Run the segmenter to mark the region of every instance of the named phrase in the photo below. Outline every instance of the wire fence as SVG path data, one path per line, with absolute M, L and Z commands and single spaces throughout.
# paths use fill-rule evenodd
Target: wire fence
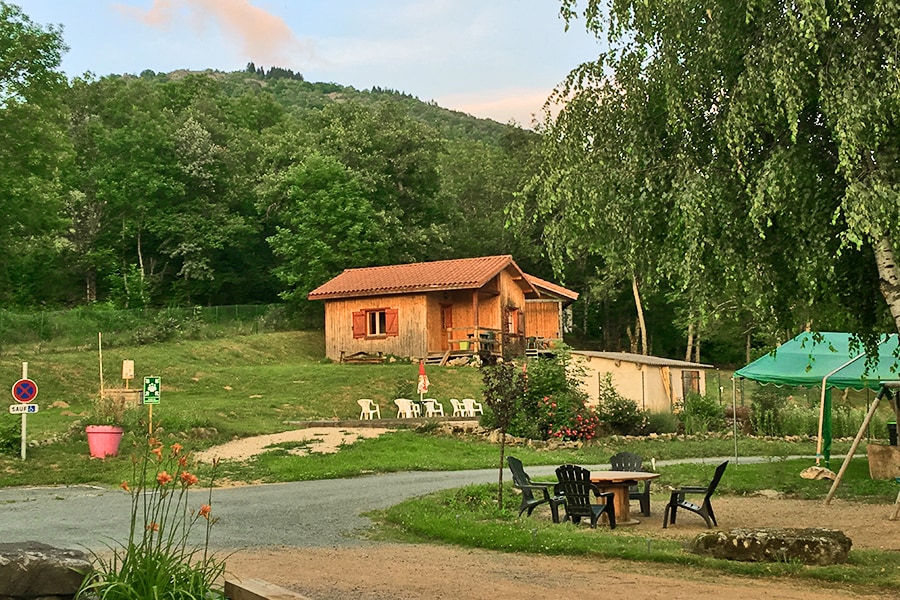
M 175 339 L 199 339 L 308 328 L 310 318 L 299 319 L 296 315 L 292 316 L 284 305 L 242 305 L 199 307 L 116 309 L 100 305 L 58 311 L 14 312 L 0 309 L 0 354 L 15 352 L 54 352 L 78 349 L 96 349 L 99 342 L 98 333 L 102 334 L 102 344 L 109 347 L 160 342 Z

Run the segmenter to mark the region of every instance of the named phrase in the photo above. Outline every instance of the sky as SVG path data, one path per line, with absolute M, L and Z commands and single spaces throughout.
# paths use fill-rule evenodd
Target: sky
M 364 90 L 373 86 L 408 93 L 424 101 L 504 123 L 513 121 L 528 128 L 552 91 L 578 64 L 595 59 L 602 47 L 577 21 L 567 33 L 555 0 L 5 0 L 16 5 L 38 25 L 61 25 L 68 52 L 63 56 L 62 69 L 71 78 L 84 75 L 139 74 L 146 69 L 164 73 L 179 69 L 234 71 L 244 69 L 249 61 L 264 67 L 279 66 L 300 72 L 307 81 L 331 82 Z

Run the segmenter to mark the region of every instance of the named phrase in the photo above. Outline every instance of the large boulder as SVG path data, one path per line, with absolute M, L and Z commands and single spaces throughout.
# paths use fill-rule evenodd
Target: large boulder
M 70 598 L 74 596 L 87 574 L 93 569 L 86 553 L 79 550 L 61 549 L 42 543 L 30 541 L 18 543 L 0 543 L 0 600 L 11 598 L 28 598 L 53 597 Z
M 788 562 L 797 561 L 809 565 L 828 565 L 846 562 L 852 543 L 850 539 L 841 531 L 821 528 L 758 528 L 753 529 L 712 530 L 697 535 L 687 546 L 688 551 L 718 558 L 741 561 L 762 562 Z

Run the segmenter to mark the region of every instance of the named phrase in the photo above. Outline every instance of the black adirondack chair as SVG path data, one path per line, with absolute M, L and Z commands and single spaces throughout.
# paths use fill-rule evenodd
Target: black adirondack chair
M 520 506 L 519 516 L 527 510 L 527 515 L 531 515 L 535 507 L 545 503 L 550 506 L 553 523 L 560 523 L 558 507 L 565 503 L 565 499 L 556 495 L 551 495 L 552 483 L 533 483 L 525 471 L 521 461 L 515 457 L 507 456 L 507 462 L 513 477 L 514 487 L 521 491 L 522 500 Z
M 562 465 L 555 470 L 559 482 L 554 488 L 555 493 L 565 498 L 565 513 L 563 521 L 571 519 L 573 523 L 579 523 L 582 517 L 590 518 L 591 528 L 596 528 L 598 520 L 601 514 L 606 513 L 611 529 L 616 528 L 614 501 L 614 494 L 610 492 L 601 492 L 597 485 L 590 481 L 590 471 L 577 465 Z M 594 498 L 603 499 L 605 503 L 594 503 Z
M 610 461 L 612 470 L 617 471 L 632 471 L 639 472 L 645 470 L 642 465 L 642 457 L 636 454 L 628 452 L 621 452 L 611 456 Z M 650 516 L 650 480 L 645 480 L 643 484 L 639 483 L 629 487 L 629 500 L 639 499 L 641 513 L 644 516 Z
M 679 508 L 693 512 L 699 515 L 705 520 L 707 527 L 718 526 L 710 499 L 720 481 L 729 461 L 725 461 L 718 466 L 710 483 L 707 487 L 693 486 L 684 487 L 672 491 L 670 499 L 665 509 L 663 524 L 663 528 L 667 528 L 668 523 L 674 524 L 676 520 L 676 515 Z M 684 499 L 687 494 L 705 494 L 702 504 L 698 505 Z

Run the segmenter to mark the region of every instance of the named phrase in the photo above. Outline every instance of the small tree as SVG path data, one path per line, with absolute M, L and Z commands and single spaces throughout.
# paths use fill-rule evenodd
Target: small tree
M 484 399 L 491 413 L 495 427 L 500 431 L 500 452 L 498 486 L 498 508 L 502 509 L 503 503 L 502 493 L 506 437 L 507 430 L 516 413 L 518 404 L 525 392 L 525 376 L 513 362 L 502 362 L 495 365 L 482 367 Z

